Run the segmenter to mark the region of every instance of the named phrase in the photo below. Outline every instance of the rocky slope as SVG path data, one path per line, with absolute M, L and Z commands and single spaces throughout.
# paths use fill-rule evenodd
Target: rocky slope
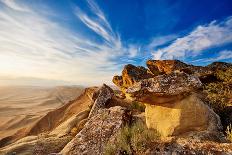
M 205 155 L 212 154 L 232 154 L 232 145 L 226 137 L 223 128 L 222 117 L 208 102 L 210 99 L 206 91 L 206 85 L 214 83 L 222 83 L 230 88 L 230 73 L 226 70 L 231 69 L 232 65 L 227 63 L 214 63 L 205 67 L 189 65 L 179 61 L 173 60 L 149 60 L 147 63 L 148 68 L 126 65 L 122 72 L 122 76 L 115 76 L 112 81 L 120 88 L 121 92 L 115 91 L 108 86 L 104 84 L 99 88 L 95 87 L 87 88 L 82 95 L 73 101 L 66 104 L 59 108 L 48 113 L 29 128 L 20 131 L 13 136 L 1 141 L 0 154 L 36 154 L 40 155 L 53 154 L 75 155 L 132 154 L 141 154 L 154 155 L 173 154 L 182 155 L 201 154 Z M 231 96 L 228 92 L 226 103 L 230 104 Z M 221 71 L 227 75 L 221 74 L 217 74 Z M 232 123 L 228 118 L 226 123 Z M 228 79 L 226 83 L 221 80 Z M 229 110 L 228 114 L 232 114 Z

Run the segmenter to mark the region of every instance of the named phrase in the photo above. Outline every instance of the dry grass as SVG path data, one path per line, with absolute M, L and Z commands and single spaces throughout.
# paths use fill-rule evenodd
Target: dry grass
M 146 125 L 142 122 L 140 121 L 138 121 L 136 122 L 130 126 L 128 126 L 128 125 L 123 128 L 122 128 L 120 132 L 116 138 L 115 142 L 113 144 L 111 143 L 108 144 L 105 150 L 105 155 L 113 155 L 118 153 L 131 155 L 132 154 L 137 153 L 141 153 L 145 152 L 149 145 L 150 144 L 154 141 L 159 139 L 161 137 L 160 136 L 156 131 L 147 129 Z
M 226 136 L 229 141 L 232 142 L 232 125 L 230 124 L 231 125 L 227 126 L 226 132 Z

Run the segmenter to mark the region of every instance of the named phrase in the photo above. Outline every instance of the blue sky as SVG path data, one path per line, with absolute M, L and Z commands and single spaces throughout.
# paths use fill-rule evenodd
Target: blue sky
M 67 84 L 90 85 L 99 85 L 104 82 L 110 84 L 113 75 L 120 74 L 123 66 L 128 63 L 144 66 L 147 59 L 179 59 L 187 63 L 191 63 L 197 65 L 206 65 L 214 61 L 219 61 L 232 62 L 232 2 L 229 0 L 181 0 L 177 1 L 171 0 L 85 0 L 0 0 L 0 85 L 18 84 L 37 85 L 60 85 Z

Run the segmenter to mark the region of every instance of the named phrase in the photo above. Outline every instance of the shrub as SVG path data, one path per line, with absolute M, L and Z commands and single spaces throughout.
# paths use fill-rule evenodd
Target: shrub
M 229 121 L 229 115 L 231 115 L 231 113 L 227 111 L 232 95 L 232 68 L 228 68 L 227 70 L 218 70 L 215 72 L 215 76 L 217 80 L 216 82 L 213 82 L 205 84 L 203 90 L 206 94 L 207 95 L 206 100 L 207 98 L 207 103 L 220 117 L 221 118 L 224 129 L 231 123 L 232 123 L 230 119 Z
M 145 151 L 148 148 L 149 144 L 158 139 L 159 139 L 160 135 L 156 131 L 148 129 L 144 123 L 140 121 L 138 121 L 136 122 L 130 126 L 128 126 L 128 125 L 121 129 L 121 130 L 118 134 L 114 143 L 108 143 L 108 144 L 105 150 L 105 155 L 112 155 L 118 153 L 118 152 L 122 154 L 130 155 L 134 153 L 141 153 Z
M 232 141 L 232 127 L 231 123 L 228 127 L 227 125 L 226 134 L 227 138 L 231 143 Z
M 130 107 L 133 111 L 133 109 L 137 110 L 141 112 L 144 112 L 145 110 L 145 105 L 142 103 L 135 101 L 134 100 L 131 104 L 131 107 Z

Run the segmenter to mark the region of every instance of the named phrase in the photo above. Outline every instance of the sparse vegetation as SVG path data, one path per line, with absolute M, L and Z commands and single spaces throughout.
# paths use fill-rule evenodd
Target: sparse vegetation
M 228 127 L 227 125 L 226 134 L 227 138 L 231 143 L 232 141 L 232 127 L 231 123 Z
M 207 95 L 207 99 L 208 105 L 212 107 L 215 112 L 219 115 L 222 121 L 225 130 L 230 123 L 232 123 L 231 120 L 228 120 L 229 117 L 228 117 L 231 113 L 227 111 L 229 105 L 231 101 L 232 95 L 232 68 L 228 68 L 226 71 L 219 70 L 215 72 L 216 79 L 217 77 L 217 82 L 213 82 L 209 83 L 204 86 L 204 91 Z
M 131 109 L 132 110 L 134 110 L 132 109 L 137 110 L 141 112 L 144 112 L 145 110 L 145 105 L 139 102 L 135 101 L 134 100 L 131 104 L 130 110 Z
M 142 122 L 140 121 L 138 121 L 129 126 L 128 125 L 121 129 L 120 133 L 118 134 L 114 143 L 112 145 L 112 142 L 108 144 L 105 150 L 105 155 L 113 155 L 117 153 L 125 154 L 130 155 L 134 153 L 141 153 L 145 151 L 148 148 L 149 144 L 156 140 L 158 140 L 160 137 L 159 133 L 157 131 L 153 130 L 147 129 L 146 125 Z

